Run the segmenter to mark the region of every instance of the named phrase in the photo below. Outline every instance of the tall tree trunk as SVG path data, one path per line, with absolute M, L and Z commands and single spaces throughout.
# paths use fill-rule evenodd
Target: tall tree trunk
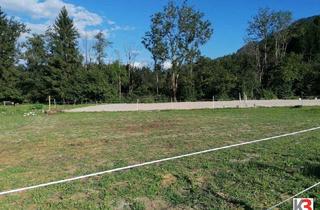
M 119 73 L 118 80 L 118 84 L 119 98 L 120 102 L 121 100 L 121 91 L 122 93 L 121 89 L 121 84 L 122 86 L 121 82 L 121 78 Z
M 193 67 L 192 60 L 189 65 L 189 72 L 190 76 L 189 74 L 190 80 L 190 87 L 189 95 L 193 100 L 195 97 L 195 87 L 193 75 Z
M 192 95 L 193 99 L 196 99 L 196 88 L 194 74 L 193 69 L 194 71 L 194 66 L 192 62 L 191 64 L 191 72 L 192 86 Z
M 261 66 L 260 79 L 259 77 L 260 81 L 261 87 L 263 87 L 263 82 L 262 82 L 265 71 L 267 67 L 267 41 L 265 41 L 264 46 L 264 54 L 263 61 L 263 65 L 261 65 Z M 266 37 L 265 40 L 267 39 Z
M 284 41 L 282 49 L 281 58 L 284 58 L 286 54 L 288 43 L 287 39 L 286 41 Z
M 279 54 L 280 48 L 280 44 L 278 43 L 278 39 L 276 36 L 275 43 L 275 64 L 277 65 L 278 64 Z
M 158 59 L 154 58 L 154 70 L 156 73 L 156 95 L 159 96 L 159 76 L 158 67 L 157 60 Z
M 262 77 L 263 71 L 260 58 L 260 51 L 259 46 L 258 44 L 255 48 L 255 55 L 256 61 L 256 65 L 258 76 L 258 80 L 261 86 L 262 81 Z
M 156 73 L 156 95 L 159 96 L 159 79 L 158 70 Z
M 177 102 L 177 96 L 178 80 L 179 74 L 175 73 L 174 71 L 172 74 L 171 82 L 173 97 L 174 102 Z
M 267 44 L 265 41 L 264 48 L 264 70 L 266 68 L 267 64 Z
M 129 95 L 132 95 L 133 91 L 133 87 L 132 74 L 131 69 L 132 71 L 130 64 L 128 64 L 128 91 Z
M 130 63 L 128 66 L 128 90 L 130 96 L 131 84 L 131 74 Z

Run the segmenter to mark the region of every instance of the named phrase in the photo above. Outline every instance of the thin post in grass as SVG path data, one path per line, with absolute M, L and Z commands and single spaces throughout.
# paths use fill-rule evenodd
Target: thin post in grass
M 301 108 L 303 105 L 303 101 L 301 97 L 299 98 L 300 104 Z
M 51 98 L 50 94 L 48 98 L 49 102 L 49 111 L 51 111 Z
M 245 107 L 248 107 L 247 102 L 247 96 L 245 92 L 243 92 L 243 96 L 245 104 Z
M 171 104 L 171 109 L 173 109 L 173 100 L 171 96 L 171 101 L 170 106 Z
M 139 109 L 139 99 L 137 99 L 136 108 L 137 112 Z
M 214 96 L 212 96 L 212 108 L 214 109 L 215 108 L 214 103 Z

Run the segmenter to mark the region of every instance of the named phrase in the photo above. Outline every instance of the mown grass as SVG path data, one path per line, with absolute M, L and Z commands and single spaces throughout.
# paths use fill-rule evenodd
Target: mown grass
M 313 127 L 320 125 L 320 108 L 268 108 L 146 112 L 84 113 L 60 113 L 53 115 L 44 115 L 41 110 L 32 106 L 0 107 L 0 191 L 32 185 L 132 164 L 225 145 L 267 137 Z M 0 197 L 0 209 L 28 209 L 155 209 L 261 209 L 268 207 L 305 188 L 319 181 L 320 175 L 320 131 L 314 131 L 309 133 L 252 145 L 196 156 L 132 170 L 49 187 L 12 195 Z M 307 192 L 303 197 L 315 197 L 319 195 L 319 188 Z M 37 112 L 35 116 L 24 117 L 24 113 L 31 111 Z M 291 202 L 282 206 L 281 209 L 291 209 Z

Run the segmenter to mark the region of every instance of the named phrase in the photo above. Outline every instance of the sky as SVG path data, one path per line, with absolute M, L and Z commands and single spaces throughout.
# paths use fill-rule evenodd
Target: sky
M 7 14 L 26 24 L 31 29 L 31 33 L 43 33 L 54 21 L 58 14 L 60 9 L 65 5 L 74 21 L 76 26 L 82 38 L 79 41 L 80 48 L 83 49 L 84 43 L 84 37 L 87 37 L 89 45 L 93 45 L 93 37 L 98 31 L 103 31 L 108 39 L 114 44 L 107 50 L 107 61 L 121 58 L 122 62 L 126 62 L 125 51 L 134 51 L 138 57 L 135 58 L 137 66 L 151 64 L 151 56 L 141 43 L 141 39 L 150 26 L 150 16 L 156 12 L 161 11 L 168 1 L 166 0 L 0 0 L 0 6 Z M 202 55 L 214 58 L 230 54 L 238 50 L 244 43 L 244 39 L 248 22 L 257 12 L 258 8 L 267 7 L 276 10 L 288 10 L 292 12 L 294 20 L 315 15 L 320 15 L 320 0 L 188 0 L 189 4 L 205 14 L 205 19 L 207 19 L 212 23 L 214 32 L 210 41 L 201 48 Z

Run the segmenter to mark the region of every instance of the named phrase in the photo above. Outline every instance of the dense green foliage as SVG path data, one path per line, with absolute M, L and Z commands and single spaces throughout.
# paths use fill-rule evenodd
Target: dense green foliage
M 191 7 L 187 5 L 185 1 L 181 7 L 178 6 L 171 2 L 165 7 L 163 11 L 152 16 L 151 30 L 146 33 L 142 42 L 151 53 L 155 64 L 155 71 L 158 71 L 157 66 L 167 60 L 171 61 L 171 68 L 167 71 L 170 78 L 169 86 L 172 91 L 172 96 L 174 101 L 177 101 L 177 94 L 179 81 L 179 77 L 181 74 L 182 66 L 187 67 L 189 71 L 189 76 L 187 80 L 189 82 L 186 87 L 189 91 L 189 97 L 194 98 L 194 88 L 193 77 L 193 71 L 192 67 L 194 62 L 200 55 L 200 46 L 205 44 L 210 38 L 213 32 L 211 24 L 208 20 L 203 20 L 204 14 L 195 10 Z
M 236 99 L 240 96 L 244 98 L 274 98 L 315 97 L 320 95 L 320 15 L 292 22 L 290 11 L 273 11 L 269 9 L 262 9 L 248 22 L 247 44 L 234 54 L 215 59 L 200 56 L 200 47 L 206 43 L 213 33 L 210 22 L 204 19 L 204 14 L 187 5 L 184 1 L 180 6 L 170 2 L 162 11 L 152 15 L 150 29 L 142 39 L 142 43 L 151 54 L 154 62 L 153 67 L 138 68 L 133 66 L 135 55 L 128 50 L 128 63 L 123 63 L 118 60 L 108 64 L 104 62 L 106 58 L 105 50 L 111 44 L 100 31 L 95 37 L 96 42 L 92 49 L 96 58 L 82 58 L 78 43 L 79 35 L 66 9 L 62 9 L 53 26 L 49 28 L 45 34 L 29 36 L 24 43 L 18 42 L 18 38 L 26 31 L 25 25 L 7 17 L 0 8 L 0 101 L 9 100 L 16 102 L 46 102 L 49 95 L 59 103 L 110 102 L 130 102 L 139 99 L 143 102 L 178 100 L 209 100 L 214 95 L 216 99 Z M 165 68 L 166 63 L 171 63 L 171 68 Z
M 0 7 L 0 99 L 22 99 L 21 91 L 18 87 L 19 77 L 20 77 L 20 73 L 17 68 L 13 65 L 16 63 L 16 55 L 17 51 L 16 46 L 17 39 L 19 38 L 20 34 L 26 31 L 24 25 L 12 19 L 8 19 Z

